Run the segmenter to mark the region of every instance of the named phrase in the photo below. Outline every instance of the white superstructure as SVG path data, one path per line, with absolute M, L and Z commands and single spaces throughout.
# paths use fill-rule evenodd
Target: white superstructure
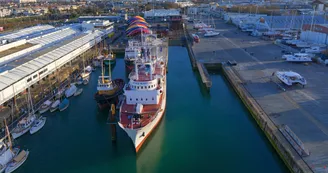
M 294 84 L 302 84 L 300 85 L 305 86 L 307 83 L 305 79 L 299 74 L 295 72 L 291 71 L 277 71 L 276 73 L 275 71 L 275 76 L 281 81 L 285 84 L 289 86 L 292 86 Z

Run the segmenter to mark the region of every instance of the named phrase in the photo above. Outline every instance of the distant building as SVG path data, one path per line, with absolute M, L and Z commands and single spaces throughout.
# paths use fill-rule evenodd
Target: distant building
M 98 20 L 107 20 L 111 22 L 118 22 L 122 20 L 123 20 L 123 18 L 119 16 L 81 16 L 77 19 L 80 20 L 78 21 L 82 23 L 83 21 Z
M 34 3 L 38 1 L 35 0 L 18 0 L 19 3 Z
M 327 44 L 328 30 L 328 25 L 326 24 L 315 24 L 311 26 L 311 24 L 306 24 L 304 25 L 303 25 L 300 38 L 303 40 L 315 43 L 322 44 Z
M 302 15 L 300 16 L 266 16 L 262 17 L 264 20 L 264 25 L 270 30 L 280 30 L 301 29 L 304 24 L 311 24 L 312 22 L 312 16 L 310 15 Z M 320 15 L 322 16 L 314 16 L 313 19 L 313 24 L 322 24 L 325 22 L 324 17 L 324 16 Z
M 146 20 L 152 20 L 156 22 L 162 21 L 163 22 L 168 21 L 166 22 L 173 21 L 181 21 L 182 17 L 180 13 L 180 10 L 176 9 L 152 9 L 154 10 L 146 11 L 144 12 L 144 16 Z

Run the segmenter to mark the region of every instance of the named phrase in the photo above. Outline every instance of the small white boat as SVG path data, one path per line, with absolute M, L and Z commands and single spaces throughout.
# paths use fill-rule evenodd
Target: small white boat
M 87 68 L 86 66 L 84 70 L 91 73 L 93 70 L 94 69 L 90 66 L 87 66 Z
M 59 106 L 60 102 L 60 100 L 57 100 L 53 102 L 50 108 L 50 112 L 53 112 L 57 110 Z
M 6 170 L 5 168 L 5 173 L 10 173 L 14 171 L 20 167 L 26 160 L 28 157 L 29 153 L 28 149 L 27 151 L 23 150 L 9 163 L 8 164 Z
M 78 89 L 74 95 L 75 96 L 76 96 L 80 95 L 83 91 L 83 89 L 81 88 L 79 89 Z
M 80 85 L 84 83 L 82 82 L 84 81 L 80 80 L 75 83 L 78 85 Z
M 204 35 L 204 37 L 212 37 L 216 36 L 220 34 L 220 32 L 212 31 L 206 31 Z
M 296 45 L 296 47 L 301 48 L 307 48 L 311 47 L 311 44 L 310 44 L 306 42 L 298 42 Z
M 33 114 L 28 115 L 30 116 L 25 117 L 21 120 L 18 123 L 16 127 L 12 132 L 12 134 L 11 132 L 13 138 L 15 139 L 21 136 L 26 133 L 30 129 L 36 118 L 37 117 Z
M 81 76 L 83 80 L 88 79 L 89 79 L 90 75 L 91 72 L 84 70 L 85 71 L 81 73 Z
M 309 53 L 320 53 L 322 50 L 320 47 L 316 46 L 314 47 L 313 47 L 302 49 L 302 52 Z
M 65 91 L 65 89 L 63 88 L 59 90 L 56 94 L 55 98 L 59 99 L 60 98 L 64 95 Z
M 282 59 L 284 59 L 289 62 L 312 62 L 312 58 L 313 56 L 312 54 L 302 53 L 296 53 L 292 55 L 284 55 L 283 54 Z
M 89 83 L 89 80 L 83 80 L 83 84 L 86 85 Z
M 52 105 L 52 101 L 48 100 L 46 100 L 41 106 L 39 110 L 39 113 L 42 114 L 48 111 L 49 110 L 51 105 Z
M 33 125 L 30 129 L 30 134 L 33 134 L 40 130 L 45 124 L 46 122 L 46 117 L 42 117 L 42 116 L 40 117 L 35 121 Z
M 59 108 L 60 111 L 63 111 L 68 108 L 69 104 L 69 101 L 66 97 L 60 104 L 58 108 Z
M 289 86 L 292 86 L 294 84 L 300 84 L 304 87 L 307 83 L 305 79 L 299 74 L 295 72 L 291 71 L 277 71 L 276 73 L 275 71 L 275 76 L 281 81 L 285 84 Z
M 65 91 L 65 96 L 68 98 L 74 95 L 74 94 L 77 90 L 77 87 L 75 85 L 71 84 L 69 88 Z

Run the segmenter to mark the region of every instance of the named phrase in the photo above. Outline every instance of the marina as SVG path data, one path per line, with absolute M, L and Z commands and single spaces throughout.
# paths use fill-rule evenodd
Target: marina
M 93 99 L 93 95 L 96 91 L 98 77 L 101 73 L 100 69 L 91 74 L 89 85 L 83 86 L 84 93 L 77 97 L 72 97 L 70 106 L 64 112 L 46 113 L 47 122 L 41 130 L 32 136 L 26 135 L 17 140 L 20 146 L 28 148 L 30 152 L 29 157 L 22 167 L 15 172 L 22 173 L 34 171 L 39 172 L 106 172 L 110 171 L 129 172 L 167 172 L 182 170 L 190 172 L 209 171 L 213 169 L 211 165 L 219 163 L 220 170 L 224 172 L 239 172 L 247 169 L 256 172 L 270 172 L 274 173 L 287 172 L 286 168 L 262 133 L 254 124 L 248 112 L 226 82 L 222 74 L 210 73 L 213 84 L 210 95 L 202 86 L 200 77 L 191 68 L 187 52 L 184 47 L 169 47 L 169 68 L 167 89 L 170 94 L 167 101 L 167 109 L 162 121 L 145 144 L 140 152 L 136 155 L 132 143 L 124 131 L 117 129 L 117 138 L 116 143 L 112 143 L 111 130 L 107 122 L 108 111 L 100 111 L 96 103 Z M 123 57 L 118 57 L 116 66 L 112 70 L 112 77 L 125 79 L 125 65 Z M 202 107 L 205 109 L 182 109 L 188 105 L 195 107 Z M 184 89 L 187 84 L 194 92 L 190 92 Z M 86 149 L 97 143 L 97 147 L 92 150 Z M 190 100 L 184 100 L 187 93 Z M 56 150 L 48 150 L 52 145 Z M 40 155 L 44 155 L 43 160 L 39 159 Z M 203 157 L 212 158 L 204 161 Z M 202 121 L 199 120 L 199 115 L 202 115 Z M 224 165 L 240 165 L 228 167 Z M 185 82 L 180 82 L 183 77 Z M 243 141 L 243 146 L 238 145 Z M 193 150 L 193 155 L 188 155 Z M 81 108 L 81 105 L 88 105 Z M 194 140 L 196 135 L 198 140 Z M 57 161 L 53 162 L 54 157 Z
M 326 20 L 322 15 L 313 13 L 312 19 L 308 16 L 282 17 L 293 21 L 289 26 L 276 25 L 284 19 L 278 16 L 236 14 L 218 10 L 218 4 L 212 3 L 183 9 L 154 9 L 144 12 L 144 17 L 124 15 L 124 20 L 107 16 L 83 16 L 78 19 L 80 23 L 64 23 L 54 26 L 48 24 L 29 27 L 0 36 L 0 113 L 2 120 L 2 139 L 0 143 L 0 169 L 6 172 L 83 172 L 214 172 L 266 172 L 270 173 L 291 172 L 324 172 L 328 163 L 328 148 L 324 145 L 327 140 L 325 115 L 326 109 L 324 80 L 326 41 L 308 39 L 309 35 L 316 35 L 326 28 L 320 23 Z M 194 12 L 209 7 L 208 11 L 195 16 Z M 192 18 L 180 13 L 193 10 Z

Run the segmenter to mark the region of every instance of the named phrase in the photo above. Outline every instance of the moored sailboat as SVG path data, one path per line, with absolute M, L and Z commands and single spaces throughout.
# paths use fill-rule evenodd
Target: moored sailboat
M 58 107 L 59 111 L 63 111 L 68 108 L 70 102 L 69 101 L 66 97 L 59 105 Z
M 41 106 L 39 110 L 39 113 L 42 114 L 48 111 L 49 110 L 51 105 L 52 105 L 52 101 L 48 100 L 46 100 Z
M 13 138 L 15 139 L 21 136 L 27 132 L 28 132 L 34 122 L 36 118 L 35 113 L 34 115 L 34 110 L 33 106 L 32 99 L 30 92 L 30 90 L 28 87 L 28 115 L 19 121 L 17 125 L 13 131 L 12 130 L 12 134 L 11 132 Z
M 4 172 L 7 167 L 8 163 L 19 153 L 20 149 L 18 148 L 12 148 L 12 143 L 10 133 L 6 122 L 6 118 L 10 117 L 9 108 L 2 108 L 0 111 L 1 117 L 3 120 L 5 127 L 5 137 L 1 139 L 0 144 L 0 173 Z M 8 141 L 6 141 L 7 139 L 8 137 Z
M 40 116 L 37 120 L 36 119 L 33 125 L 30 129 L 30 134 L 33 134 L 40 130 L 45 124 L 46 122 L 46 117 L 44 117 Z
M 55 101 L 54 101 L 51 106 L 50 108 L 50 112 L 53 112 L 57 110 L 60 104 L 61 103 L 59 99 Z
M 20 167 L 27 159 L 29 154 L 29 151 L 22 150 L 9 164 L 8 162 L 8 165 L 5 171 L 5 173 L 10 173 L 14 171 Z

